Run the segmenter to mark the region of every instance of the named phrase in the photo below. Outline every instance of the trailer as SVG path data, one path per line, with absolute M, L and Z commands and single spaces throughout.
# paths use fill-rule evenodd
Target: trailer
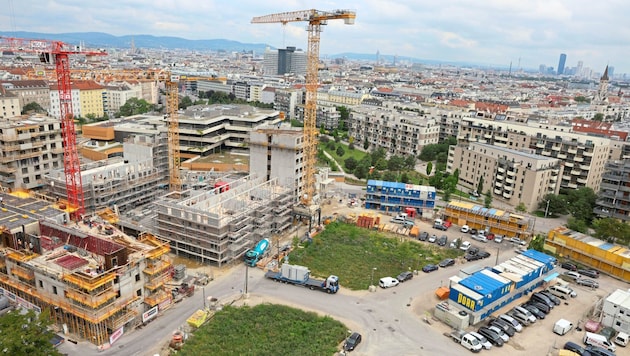
M 279 282 L 301 286 L 308 288 L 311 290 L 316 290 L 323 291 L 330 294 L 337 292 L 339 288 L 338 277 L 331 274 L 326 280 L 315 279 L 310 277 L 310 271 L 306 266 L 292 265 L 286 263 L 281 266 L 281 270 L 279 272 L 273 271 L 268 271 L 265 275 L 266 278 Z

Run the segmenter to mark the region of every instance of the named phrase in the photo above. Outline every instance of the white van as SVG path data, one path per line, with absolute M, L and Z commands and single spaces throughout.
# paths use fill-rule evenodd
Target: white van
M 554 325 L 553 332 L 559 335 L 564 335 L 568 332 L 573 328 L 573 324 L 569 321 L 565 319 L 559 319 Z
M 602 335 L 594 333 L 586 332 L 583 340 L 584 344 L 589 345 L 598 346 L 608 350 L 612 352 L 616 352 L 616 346 L 609 341 L 608 341 L 606 337 Z
M 619 345 L 624 347 L 628 344 L 630 337 L 627 333 L 621 332 L 620 332 L 615 336 L 614 341 L 615 343 Z
M 569 288 L 558 285 L 553 285 L 547 288 L 547 290 L 552 294 L 562 299 L 566 299 L 573 298 L 577 297 L 577 293 Z
M 384 277 L 379 280 L 379 286 L 382 288 L 388 288 L 396 286 L 400 283 L 396 278 L 388 277 Z

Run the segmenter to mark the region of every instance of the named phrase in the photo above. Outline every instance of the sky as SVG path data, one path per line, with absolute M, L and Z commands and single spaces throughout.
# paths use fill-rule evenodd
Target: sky
M 251 24 L 251 18 L 275 13 L 313 9 L 324 10 L 347 9 L 356 11 L 356 22 L 353 26 L 344 25 L 342 20 L 330 21 L 321 34 L 320 55 L 332 55 L 347 52 L 388 55 L 408 56 L 415 58 L 509 66 L 536 69 L 542 64 L 557 68 L 560 53 L 567 53 L 566 67 L 576 67 L 579 60 L 596 72 L 602 72 L 606 65 L 615 66 L 615 73 L 630 73 L 630 22 L 626 19 L 630 11 L 630 0 L 528 0 L 524 1 L 502 0 L 399 0 L 315 1 L 293 0 L 113 0 L 102 1 L 82 0 L 0 0 L 0 31 L 26 31 L 52 33 L 81 32 L 103 32 L 118 36 L 146 34 L 157 36 L 174 36 L 189 39 L 226 39 L 249 43 L 265 43 L 275 47 L 294 46 L 305 49 L 307 43 L 306 24 L 301 22 L 289 23 L 284 27 L 280 24 Z

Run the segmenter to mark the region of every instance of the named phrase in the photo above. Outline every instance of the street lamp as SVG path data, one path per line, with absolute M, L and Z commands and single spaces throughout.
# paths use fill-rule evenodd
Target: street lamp
M 374 273 L 377 269 L 378 268 L 374 267 L 372 269 L 371 277 L 371 281 L 370 286 L 374 285 L 373 284 Z
M 550 201 L 551 200 L 547 200 L 547 202 L 545 212 L 545 218 L 547 218 L 548 212 Z

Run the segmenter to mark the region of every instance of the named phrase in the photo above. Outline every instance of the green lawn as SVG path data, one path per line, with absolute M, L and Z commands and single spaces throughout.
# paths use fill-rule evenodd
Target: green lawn
M 312 312 L 305 312 L 301 310 L 280 305 L 262 304 L 252 307 L 236 307 L 228 306 L 216 313 L 213 319 L 199 328 L 185 344 L 178 354 L 194 356 L 205 355 L 311 355 L 315 356 L 324 355 L 332 355 L 338 351 L 338 346 L 347 335 L 347 327 L 341 323 L 327 316 L 321 317 Z M 335 298 L 324 294 L 323 297 Z
M 401 272 L 420 268 L 427 263 L 436 263 L 447 257 L 454 258 L 463 254 L 459 249 L 440 248 L 433 245 L 427 245 L 407 238 L 401 243 L 401 236 L 385 234 L 348 224 L 336 222 L 326 226 L 325 230 L 320 233 L 304 248 L 294 250 L 289 257 L 289 263 L 307 266 L 315 277 L 325 278 L 331 274 L 339 276 L 341 287 L 356 290 L 367 289 L 370 284 L 372 275 L 372 268 L 377 268 L 374 274 L 374 284 L 379 279 L 386 276 L 396 277 Z
M 353 157 L 357 162 L 361 160 L 367 153 L 356 149 L 350 150 L 347 145 L 341 143 L 337 143 L 332 141 L 335 145 L 335 150 L 329 150 L 327 147 L 328 143 L 319 143 L 319 147 L 323 149 L 331 155 L 337 162 L 343 166 L 345 160 L 351 157 Z M 337 147 L 341 146 L 345 152 L 343 157 L 338 156 L 336 152 Z

